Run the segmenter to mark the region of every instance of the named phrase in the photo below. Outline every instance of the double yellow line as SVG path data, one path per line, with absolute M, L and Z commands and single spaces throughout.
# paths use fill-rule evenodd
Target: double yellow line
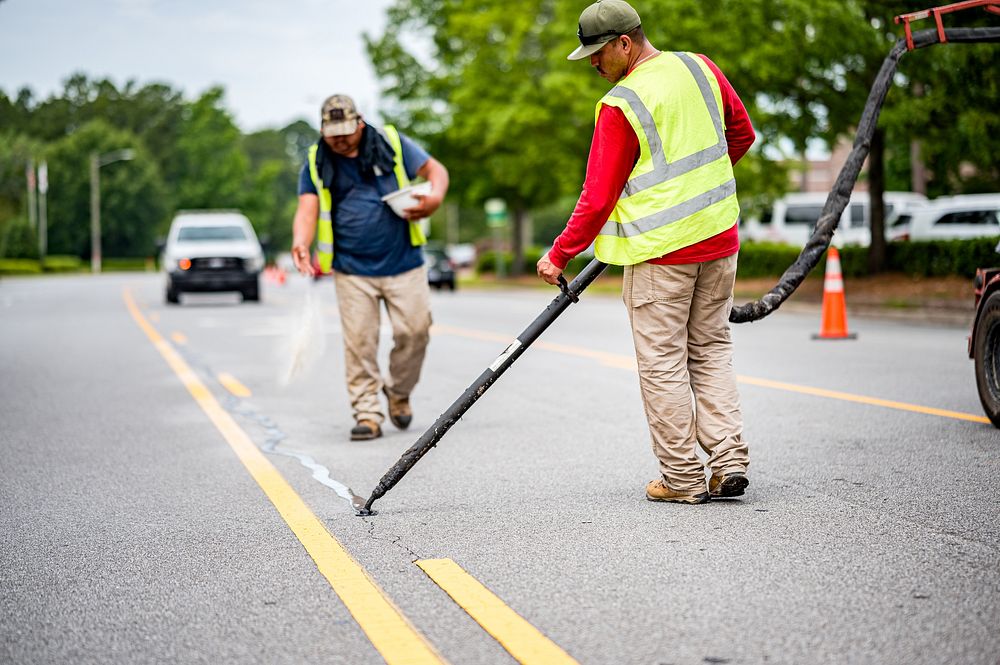
M 144 317 L 135 303 L 130 291 L 125 289 L 123 298 L 131 315 L 219 431 L 297 537 L 375 648 L 389 665 L 419 665 L 445 663 L 444 659 L 406 618 L 385 593 L 324 526 L 249 437 L 223 408 L 187 363 Z M 534 665 L 576 663 L 572 658 L 450 559 L 417 561 L 417 565 L 476 621 L 482 626 L 519 662 Z M 250 393 L 230 375 L 221 375 L 222 383 L 237 395 Z

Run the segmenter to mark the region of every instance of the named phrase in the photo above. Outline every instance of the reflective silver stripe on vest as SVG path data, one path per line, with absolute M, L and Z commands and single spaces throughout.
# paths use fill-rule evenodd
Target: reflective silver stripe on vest
M 692 74 L 705 102 L 717 134 L 718 143 L 668 164 L 664 155 L 661 140 L 651 114 L 634 91 L 618 85 L 607 94 L 623 99 L 627 102 L 638 119 L 646 137 L 654 167 L 652 171 L 637 176 L 626 183 L 620 198 L 625 198 L 661 183 L 685 174 L 714 161 L 727 153 L 728 149 L 721 117 L 710 83 L 704 73 L 688 54 L 675 51 L 676 56 L 682 61 Z
M 603 227 L 599 235 L 625 237 L 634 237 L 688 217 L 735 194 L 736 190 L 736 182 L 734 178 L 719 186 L 684 202 L 630 223 L 623 224 L 615 221 L 607 221 Z
M 329 243 L 317 242 L 317 250 L 321 253 L 332 253 L 334 249 L 333 243 Z
M 324 221 L 332 221 L 331 211 L 325 211 L 321 210 L 319 214 L 320 219 Z

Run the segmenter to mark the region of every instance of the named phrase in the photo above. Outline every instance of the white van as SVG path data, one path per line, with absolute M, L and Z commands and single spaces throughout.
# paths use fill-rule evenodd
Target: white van
M 1000 194 L 978 194 L 936 198 L 931 201 L 922 209 L 910 211 L 898 217 L 889 228 L 889 239 L 901 241 L 906 240 L 937 240 L 1000 236 Z
M 748 220 L 741 232 L 745 239 L 783 243 L 803 247 L 813 232 L 827 198 L 828 193 L 790 193 L 776 201 L 771 211 L 764 214 L 760 220 Z M 850 244 L 868 246 L 871 242 L 869 193 L 865 192 L 854 192 L 843 212 L 832 242 L 838 246 Z M 899 216 L 924 207 L 928 201 L 923 195 L 910 192 L 884 192 L 885 212 L 885 228 L 889 229 Z

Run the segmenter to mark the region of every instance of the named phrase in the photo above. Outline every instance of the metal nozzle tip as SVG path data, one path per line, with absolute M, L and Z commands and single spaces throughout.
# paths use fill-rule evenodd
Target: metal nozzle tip
M 362 517 L 367 516 L 371 516 L 377 513 L 367 508 L 359 508 L 356 512 L 356 516 Z

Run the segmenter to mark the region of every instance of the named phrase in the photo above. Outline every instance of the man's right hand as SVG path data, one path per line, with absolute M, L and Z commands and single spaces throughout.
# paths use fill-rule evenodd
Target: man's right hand
M 301 274 L 312 277 L 316 274 L 315 270 L 312 265 L 310 252 L 308 246 L 300 245 L 293 245 L 291 252 L 293 261 L 295 266 Z
M 552 263 L 549 258 L 549 254 L 547 253 L 539 259 L 536 265 L 537 275 L 546 282 L 552 285 L 558 285 L 558 277 L 564 272 Z

